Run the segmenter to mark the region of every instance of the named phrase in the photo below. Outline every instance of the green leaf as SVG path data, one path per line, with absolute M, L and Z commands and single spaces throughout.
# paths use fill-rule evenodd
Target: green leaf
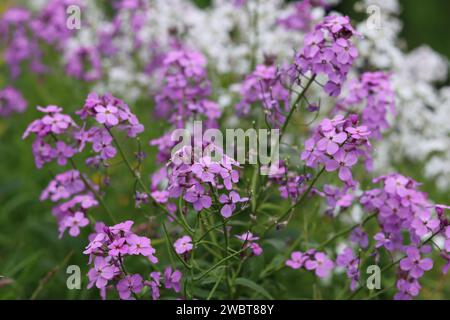
M 235 282 L 238 285 L 244 286 L 249 288 L 255 291 L 260 294 L 266 298 L 270 300 L 271 300 L 275 299 L 267 292 L 267 290 L 253 281 L 249 279 L 245 278 L 237 278 Z

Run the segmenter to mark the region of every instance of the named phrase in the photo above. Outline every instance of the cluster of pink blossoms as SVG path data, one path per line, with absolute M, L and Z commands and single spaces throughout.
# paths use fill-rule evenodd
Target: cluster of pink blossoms
M 328 207 L 326 211 L 327 215 L 333 216 L 333 211 L 337 208 L 344 209 L 349 207 L 353 204 L 354 196 L 350 191 L 351 190 L 348 185 L 345 185 L 341 188 L 331 185 L 325 184 L 322 191 L 317 190 L 316 192 L 321 196 L 325 198 Z
M 178 128 L 183 128 L 187 121 L 196 115 L 205 116 L 209 127 L 214 126 L 221 113 L 218 105 L 214 102 L 207 99 L 211 92 L 211 85 L 207 77 L 206 66 L 206 59 L 201 53 L 194 51 L 181 49 L 168 52 L 163 62 L 162 78 L 163 84 L 155 98 L 156 103 L 155 108 L 157 116 L 167 118 L 171 124 Z
M 381 139 L 381 132 L 390 127 L 387 119 L 387 115 L 389 111 L 393 114 L 395 113 L 395 94 L 392 87 L 389 74 L 382 72 L 366 72 L 361 75 L 359 79 L 350 82 L 348 95 L 337 103 L 336 110 L 347 112 L 352 112 L 352 107 L 357 107 L 362 104 L 361 117 L 361 124 L 368 127 L 371 133 L 371 138 Z
M 157 199 L 154 192 L 152 194 L 154 198 L 162 203 L 167 203 L 169 198 L 177 198 L 181 197 L 187 202 L 191 204 L 195 211 L 200 211 L 204 209 L 209 209 L 212 205 L 215 196 L 221 205 L 220 212 L 223 217 L 229 218 L 236 209 L 238 204 L 247 202 L 248 198 L 240 196 L 236 190 L 233 190 L 234 185 L 239 182 L 239 163 L 232 159 L 226 155 L 222 154 L 218 162 L 206 155 L 197 159 L 194 155 L 191 147 L 187 146 L 181 149 L 175 154 L 174 161 L 171 162 L 167 172 L 168 186 L 164 193 L 165 197 L 161 198 L 161 192 L 156 190 Z M 189 159 L 192 161 L 180 161 L 180 159 Z M 214 145 L 209 145 L 211 149 Z
M 383 248 L 390 252 L 406 253 L 406 257 L 400 261 L 399 277 L 397 283 L 398 293 L 395 298 L 402 299 L 411 298 L 418 295 L 420 288 L 418 280 L 424 273 L 432 268 L 433 260 L 426 258 L 422 258 L 422 254 L 429 253 L 432 249 L 427 245 L 423 245 L 422 241 L 429 237 L 439 234 L 445 235 L 445 228 L 449 223 L 443 214 L 443 206 L 432 205 L 426 194 L 418 190 L 419 183 L 409 178 L 396 173 L 374 179 L 374 183 L 381 183 L 382 187 L 366 191 L 359 200 L 368 212 L 377 212 L 378 223 L 381 229 L 374 237 L 377 250 Z M 409 241 L 409 245 L 405 245 L 405 241 Z
M 80 176 L 80 172 L 75 170 L 69 170 L 56 176 L 41 193 L 40 200 L 43 201 L 49 199 L 53 202 L 57 202 L 61 200 L 66 200 L 58 204 L 53 208 L 52 213 L 56 218 L 59 226 L 60 238 L 64 234 L 65 230 L 69 228 L 69 234 L 74 237 L 78 236 L 80 233 L 80 228 L 88 225 L 89 221 L 86 217 L 88 209 L 98 206 L 98 202 L 90 192 L 86 192 L 86 187 Z M 91 189 L 96 187 L 91 183 Z
M 82 128 L 75 133 L 74 137 L 77 141 L 80 152 L 84 149 L 87 143 L 92 144 L 92 149 L 96 155 L 87 159 L 88 164 L 96 166 L 105 162 L 116 155 L 117 151 L 113 144 L 113 137 L 110 131 L 114 128 L 120 131 L 124 131 L 129 138 L 134 138 L 140 133 L 144 131 L 144 127 L 130 110 L 126 103 L 110 94 L 100 96 L 95 93 L 88 94 L 88 96 L 82 109 L 76 112 L 84 122 Z M 94 119 L 94 125 L 88 129 L 87 125 L 89 119 Z
M 102 74 L 102 65 L 100 53 L 95 47 L 78 47 L 68 56 L 67 61 L 66 70 L 67 74 L 77 79 L 89 82 L 90 81 L 94 81 L 100 79 Z
M 305 148 L 301 155 L 301 159 L 305 161 L 307 166 L 315 168 L 322 164 L 329 173 L 338 170 L 338 177 L 349 186 L 355 185 L 356 182 L 353 180 L 351 168 L 357 163 L 359 157 L 366 155 L 370 149 L 370 144 L 368 140 L 370 132 L 366 126 L 357 126 L 358 122 L 358 118 L 355 114 L 345 118 L 341 115 L 337 115 L 334 119 L 323 119 L 319 125 L 313 133 L 312 137 L 305 141 Z
M 359 56 L 356 48 L 350 39 L 357 34 L 351 25 L 349 17 L 336 16 L 332 15 L 326 17 L 321 23 L 316 26 L 314 31 L 306 35 L 304 42 L 304 46 L 296 58 L 295 62 L 298 70 L 303 74 L 310 72 L 314 75 L 322 74 L 326 75 L 328 80 L 324 87 L 325 92 L 332 96 L 337 96 L 341 93 L 341 88 L 354 61 Z
M 286 118 L 284 114 L 288 112 L 290 107 L 290 95 L 289 90 L 285 88 L 282 82 L 285 76 L 284 72 L 277 69 L 277 67 L 271 64 L 265 65 L 258 65 L 254 71 L 247 76 L 241 85 L 240 92 L 242 99 L 236 106 L 237 113 L 245 115 L 250 114 L 251 105 L 258 103 L 262 104 L 267 119 L 272 126 L 279 127 L 283 124 Z
M 42 108 L 44 107 L 38 107 L 36 108 L 45 115 L 40 119 L 34 120 L 27 128 L 23 135 L 23 138 L 27 138 L 30 134 L 35 134 L 35 139 L 32 146 L 36 167 L 41 168 L 46 163 L 56 160 L 58 164 L 62 166 L 66 164 L 68 159 L 78 152 L 74 144 L 67 143 L 63 137 L 70 136 L 77 127 L 77 126 L 70 116 L 62 113 L 62 108 L 52 105 Z
M 278 188 L 280 195 L 283 199 L 288 199 L 295 203 L 298 199 L 304 192 L 306 189 L 305 182 L 311 178 L 311 174 L 299 174 L 295 172 L 289 170 L 286 165 L 285 161 L 279 161 L 277 170 L 272 169 L 269 176 L 269 181 L 274 183 Z
M 26 100 L 23 98 L 22 94 L 11 86 L 8 86 L 0 90 L 0 117 L 6 117 L 15 112 L 20 113 L 26 110 L 27 104 Z
M 159 261 L 155 255 L 156 250 L 151 245 L 151 240 L 144 236 L 140 236 L 134 233 L 131 229 L 134 221 L 127 221 L 108 227 L 101 223 L 98 223 L 95 228 L 97 232 L 89 236 L 90 242 L 83 253 L 89 255 L 89 260 L 92 266 L 88 273 L 89 282 L 88 288 L 95 286 L 101 290 L 102 297 L 106 298 L 106 290 L 114 286 L 118 292 L 121 299 L 132 299 L 134 295 L 139 294 L 145 285 L 150 287 L 154 298 L 159 297 L 160 278 L 160 274 L 156 272 L 152 272 L 150 276 L 151 280 L 145 282 L 140 274 L 128 274 L 125 265 L 128 257 L 138 255 L 146 257 L 151 263 L 155 264 Z M 181 273 L 176 271 L 174 272 L 168 269 L 165 274 L 166 278 L 166 288 L 174 288 L 178 293 Z
M 42 46 L 49 46 L 58 52 L 61 52 L 67 41 L 76 31 L 67 28 L 67 15 L 66 10 L 68 6 L 73 5 L 81 6 L 81 1 L 77 0 L 52 0 L 47 2 L 43 8 L 36 14 L 22 7 L 13 7 L 7 10 L 0 19 L 0 32 L 5 48 L 5 59 L 10 69 L 11 74 L 13 78 L 19 76 L 24 62 L 28 63 L 32 72 L 41 73 L 48 71 L 48 67 L 44 65 L 42 60 L 43 54 Z
M 198 52 L 178 48 L 168 52 L 163 60 L 163 66 L 161 72 L 161 88 L 155 96 L 155 112 L 157 117 L 168 119 L 168 121 L 174 128 L 184 128 L 190 121 L 203 119 L 203 126 L 207 128 L 217 127 L 217 121 L 221 114 L 218 104 L 208 99 L 208 97 L 211 93 L 211 84 L 207 77 L 206 60 L 204 56 Z M 170 160 L 171 151 L 177 142 L 171 139 L 172 132 L 170 131 L 160 137 L 150 141 L 150 146 L 158 146 L 158 153 L 157 157 L 159 162 L 163 163 Z

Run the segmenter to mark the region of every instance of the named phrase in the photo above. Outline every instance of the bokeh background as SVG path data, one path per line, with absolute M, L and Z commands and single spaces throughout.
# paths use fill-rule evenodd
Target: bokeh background
M 56 104 L 74 110 L 80 106 L 88 89 L 80 83 L 68 78 L 62 72 L 57 76 L 47 76 L 43 78 L 26 73 L 19 79 L 17 85 L 29 102 L 28 112 L 0 120 L 0 276 L 0 299 L 77 299 L 98 298 L 97 292 L 85 290 L 67 290 L 65 285 L 66 277 L 65 269 L 67 264 L 77 264 L 82 266 L 82 272 L 86 272 L 87 259 L 78 252 L 85 246 L 85 237 L 57 239 L 56 221 L 50 213 L 51 204 L 37 201 L 41 191 L 46 186 L 52 174 L 51 169 L 36 170 L 32 157 L 30 143 L 21 141 L 21 136 L 26 127 L 38 114 L 33 111 L 36 104 Z M 401 16 L 404 26 L 402 35 L 408 45 L 409 50 L 425 43 L 450 59 L 450 39 L 448 32 L 450 25 L 448 14 L 450 10 L 450 1 L 442 0 L 402 0 L 403 10 Z M 439 299 L 450 297 L 450 278 L 442 275 L 436 266 L 430 276 L 425 277 L 422 298 Z M 448 194 L 438 191 L 434 186 L 433 181 L 426 181 L 423 189 L 430 193 L 430 198 L 437 202 L 448 203 Z M 343 0 L 337 9 L 353 18 L 360 20 L 360 16 L 354 11 L 354 0 Z M 124 212 L 132 212 L 132 204 L 126 195 L 117 194 L 117 206 Z M 405 163 L 401 172 L 420 181 L 424 180 L 413 165 Z M 156 123 L 151 129 L 147 128 L 143 141 L 158 136 L 159 127 Z M 0 60 L 0 86 L 7 85 L 5 77 L 8 71 Z M 1 0 L 0 5 L 0 13 L 10 6 L 19 2 Z M 138 102 L 134 110 L 145 110 L 145 102 Z M 299 285 L 292 277 L 293 283 L 287 290 L 295 291 Z M 126 185 L 128 176 L 113 183 Z M 199 6 L 207 6 L 209 1 L 195 0 Z M 149 117 L 148 112 L 138 111 L 138 116 Z M 150 160 L 155 156 L 148 150 Z M 151 171 L 151 162 L 147 162 L 149 166 L 147 173 Z M 115 174 L 121 175 L 119 168 Z M 83 282 L 83 289 L 87 285 Z

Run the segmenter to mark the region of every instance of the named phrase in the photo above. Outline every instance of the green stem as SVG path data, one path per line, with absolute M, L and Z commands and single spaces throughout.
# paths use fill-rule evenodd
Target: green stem
M 361 223 L 358 223 L 347 228 L 335 234 L 330 238 L 318 246 L 317 250 L 321 250 L 322 249 L 330 243 L 342 236 L 344 236 L 352 231 L 356 228 L 365 224 L 374 217 L 377 216 L 377 213 L 373 213 L 365 218 Z
M 74 170 L 76 170 L 80 173 L 80 177 L 86 187 L 87 188 L 93 193 L 95 197 L 100 203 L 110 218 L 113 222 L 113 223 L 117 223 L 115 218 L 110 210 L 106 204 L 102 196 L 93 188 L 92 187 L 80 171 L 79 171 L 77 166 L 75 162 L 72 158 L 69 158 L 69 162 L 70 162 Z
M 263 237 L 274 227 L 285 219 L 291 212 L 294 209 L 298 206 L 303 203 L 303 202 L 309 194 L 317 181 L 322 174 L 325 170 L 324 166 L 318 174 L 317 174 L 308 187 L 308 188 L 303 194 L 301 198 L 295 203 L 282 215 L 272 224 L 265 230 L 262 237 Z
M 202 279 L 206 276 L 211 272 L 221 265 L 225 262 L 234 257 L 245 251 L 247 249 L 242 249 L 238 251 L 226 257 L 225 257 L 219 261 L 210 268 L 202 273 L 198 276 L 194 278 L 196 282 Z

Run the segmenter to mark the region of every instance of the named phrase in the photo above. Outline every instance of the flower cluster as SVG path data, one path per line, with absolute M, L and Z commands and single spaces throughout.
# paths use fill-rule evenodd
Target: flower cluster
M 80 176 L 80 172 L 75 170 L 69 170 L 56 176 L 41 193 L 40 200 L 43 201 L 49 199 L 53 202 L 57 202 L 61 200 L 68 200 L 58 204 L 52 209 L 53 215 L 56 217 L 59 228 L 60 236 L 61 238 L 67 228 L 71 237 L 77 237 L 80 233 L 80 227 L 84 227 L 88 225 L 90 221 L 86 218 L 87 210 L 98 205 L 98 203 L 91 192 L 86 192 L 88 187 L 84 185 L 87 178 L 83 181 Z M 90 188 L 95 188 L 91 182 Z
M 21 66 L 24 61 L 29 62 L 30 68 L 32 71 L 42 73 L 45 69 L 41 60 L 42 53 L 37 39 L 30 30 L 30 24 L 32 17 L 31 12 L 26 9 L 19 7 L 15 7 L 6 11 L 3 15 L 0 21 L 0 33 L 2 36 L 2 42 L 5 46 L 5 60 L 10 70 L 11 75 L 14 79 L 19 76 L 21 72 Z
M 100 95 L 91 92 L 88 96 L 82 109 L 77 112 L 81 119 L 85 121 L 81 129 L 73 135 L 76 140 L 80 151 L 84 149 L 87 143 L 91 144 L 96 156 L 87 159 L 88 164 L 97 165 L 115 156 L 117 151 L 113 144 L 113 137 L 111 131 L 114 127 L 126 133 L 128 137 L 133 138 L 145 130 L 143 126 L 132 112 L 126 103 L 110 94 Z M 87 129 L 87 123 L 89 119 L 94 119 L 96 124 Z
M 45 115 L 40 119 L 34 120 L 27 128 L 23 135 L 23 138 L 27 138 L 30 134 L 35 134 L 35 139 L 33 143 L 33 151 L 36 167 L 41 169 L 43 165 L 56 159 L 57 163 L 62 166 L 66 164 L 68 159 L 78 152 L 75 146 L 58 138 L 67 135 L 71 136 L 71 131 L 77 128 L 77 126 L 70 116 L 62 113 L 62 108 L 52 105 L 45 107 L 38 107 L 36 108 Z
M 70 5 L 82 6 L 82 0 L 52 0 L 47 2 L 43 8 L 36 14 L 22 7 L 14 7 L 7 10 L 0 19 L 0 32 L 5 48 L 5 59 L 10 69 L 11 75 L 14 78 L 20 75 L 23 62 L 28 62 L 32 72 L 41 73 L 48 71 L 48 67 L 43 64 L 43 45 L 48 46 L 60 53 L 63 49 L 69 38 L 75 34 L 74 30 L 67 28 L 67 19 L 66 8 Z
M 26 110 L 27 104 L 26 100 L 23 97 L 21 93 L 12 87 L 8 86 L 0 90 L 0 117 L 8 117 L 11 113 L 16 112 L 20 113 Z
M 240 102 L 236 106 L 238 114 L 248 114 L 252 104 L 259 103 L 263 106 L 265 115 L 271 125 L 275 127 L 279 127 L 285 122 L 285 113 L 289 110 L 290 98 L 289 90 L 285 88 L 282 82 L 284 76 L 283 71 L 277 70 L 277 67 L 273 65 L 258 65 L 255 70 L 247 76 L 241 86 L 240 91 L 242 98 Z
M 351 281 L 350 287 L 352 291 L 356 290 L 357 285 L 360 278 L 360 270 L 359 272 L 360 259 L 354 255 L 353 250 L 348 247 L 343 250 L 343 252 L 337 256 L 336 262 L 337 266 L 345 268 L 347 276 Z
M 126 257 L 140 255 L 146 257 L 153 265 L 159 261 L 155 255 L 156 250 L 152 246 L 149 238 L 135 234 L 131 229 L 134 221 L 126 221 L 109 227 L 103 225 L 97 226 L 96 232 L 90 236 L 90 242 L 83 253 L 89 255 L 92 266 L 88 273 L 89 281 L 88 288 L 95 286 L 102 291 L 104 297 L 109 282 L 114 282 L 121 298 L 126 299 L 130 298 L 132 294 L 136 294 L 140 292 L 143 286 L 143 279 L 139 274 L 129 275 L 125 270 Z
M 407 255 L 400 263 L 400 271 L 397 287 L 399 291 L 396 297 L 401 299 L 410 298 L 417 295 L 421 289 L 417 279 L 423 276 L 424 272 L 430 270 L 434 264 L 429 258 L 421 259 L 421 253 L 427 253 L 432 249 L 428 246 L 423 246 L 422 239 L 428 236 L 433 236 L 439 233 L 444 234 L 444 228 L 448 223 L 447 219 L 440 212 L 440 206 L 432 205 L 428 199 L 426 194 L 418 190 L 418 183 L 410 178 L 397 174 L 391 174 L 374 179 L 374 183 L 382 183 L 382 187 L 366 191 L 361 197 L 360 201 L 369 212 L 377 212 L 378 221 L 381 231 L 374 236 L 377 249 L 384 248 L 390 252 L 402 252 Z M 408 236 L 410 244 L 405 246 L 405 235 Z M 437 214 L 434 216 L 433 207 Z
M 278 188 L 280 195 L 283 199 L 289 199 L 294 203 L 298 200 L 299 196 L 303 194 L 306 188 L 304 183 L 311 178 L 310 174 L 299 174 L 295 172 L 289 170 L 284 161 L 279 161 L 277 170 L 270 171 L 269 180 L 279 187 Z
M 302 74 L 310 72 L 314 75 L 323 74 L 327 76 L 327 82 L 323 89 L 331 96 L 337 96 L 341 93 L 341 88 L 354 61 L 358 56 L 358 51 L 350 39 L 357 34 L 351 25 L 349 17 L 335 16 L 326 16 L 323 21 L 315 27 L 315 30 L 307 34 L 304 40 L 304 46 L 296 58 L 295 62 L 297 67 Z
M 207 78 L 206 65 L 206 60 L 200 52 L 179 49 L 168 52 L 163 62 L 163 69 L 162 73 L 163 81 L 163 86 L 155 97 L 156 104 L 155 108 L 157 116 L 167 118 L 171 124 L 178 128 L 183 127 L 188 120 L 195 115 L 202 115 L 213 124 L 220 115 L 220 110 L 217 104 L 207 99 L 210 92 L 210 84 Z
M 320 165 L 324 165 L 326 171 L 330 172 L 338 170 L 338 175 L 340 179 L 348 185 L 354 185 L 355 181 L 353 180 L 351 168 L 356 164 L 360 156 L 365 156 L 370 149 L 370 145 L 368 139 L 370 132 L 366 126 L 357 126 L 358 122 L 357 116 L 352 115 L 345 119 L 342 115 L 338 115 L 332 119 L 324 119 L 315 130 L 312 137 L 305 141 L 305 149 L 301 155 L 301 159 L 305 161 L 308 167 L 316 168 Z
M 347 185 L 345 185 L 341 188 L 328 184 L 323 186 L 323 191 L 318 191 L 319 195 L 325 198 L 328 207 L 326 211 L 329 215 L 333 216 L 333 212 L 336 208 L 343 209 L 350 207 L 353 203 L 355 197 L 350 191 Z
M 67 74 L 77 79 L 89 82 L 90 81 L 94 81 L 100 79 L 102 72 L 102 65 L 100 57 L 100 53 L 98 52 L 97 48 L 91 47 L 79 47 L 71 53 L 67 60 L 66 70 Z
M 236 209 L 237 204 L 247 202 L 249 198 L 241 197 L 237 191 L 233 189 L 235 184 L 239 182 L 239 163 L 224 154 L 215 146 L 211 144 L 205 150 L 217 150 L 219 157 L 219 162 L 205 153 L 201 158 L 194 155 L 195 147 L 186 146 L 176 152 L 167 174 L 168 179 L 167 196 L 171 198 L 178 198 L 181 196 L 186 202 L 191 203 L 195 211 L 200 211 L 211 207 L 213 198 L 216 198 L 221 205 L 220 213 L 224 218 L 229 218 Z M 182 159 L 190 161 L 179 161 Z M 164 202 L 167 202 L 168 198 L 166 198 Z
M 313 249 L 308 249 L 305 253 L 298 251 L 292 252 L 290 258 L 285 262 L 286 266 L 290 267 L 293 269 L 298 269 L 303 268 L 310 271 L 314 270 L 317 277 L 323 278 L 327 277 L 334 268 L 335 264 L 324 252 L 319 252 Z
M 394 105 L 395 95 L 391 84 L 389 75 L 383 72 L 366 72 L 361 75 L 357 81 L 352 81 L 349 85 L 349 93 L 345 98 L 338 102 L 337 109 L 348 112 L 352 111 L 350 106 L 355 106 L 362 105 L 361 116 L 361 124 L 367 127 L 371 133 L 371 137 L 380 140 L 382 131 L 390 127 L 387 121 L 387 115 L 389 110 L 393 115 L 395 111 Z

